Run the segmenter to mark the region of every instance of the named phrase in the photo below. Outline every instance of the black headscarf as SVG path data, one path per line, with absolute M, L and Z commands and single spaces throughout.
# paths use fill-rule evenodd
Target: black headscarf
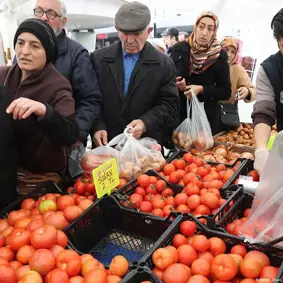
M 15 47 L 17 40 L 18 37 L 21 33 L 26 32 L 30 33 L 36 36 L 40 41 L 45 50 L 46 54 L 47 62 L 48 63 L 52 62 L 54 64 L 56 61 L 58 54 L 58 48 L 56 36 L 52 28 L 49 24 L 44 21 L 37 19 L 32 18 L 26 20 L 21 23 L 16 32 L 14 38 L 14 47 Z

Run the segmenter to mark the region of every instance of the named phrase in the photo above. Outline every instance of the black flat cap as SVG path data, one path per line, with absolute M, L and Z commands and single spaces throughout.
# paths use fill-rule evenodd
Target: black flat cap
M 175 36 L 178 37 L 179 33 L 179 31 L 175 28 L 168 28 L 160 35 L 165 36 L 173 36 L 171 37 Z
M 149 24 L 151 20 L 151 16 L 149 8 L 145 5 L 139 2 L 134 1 L 123 5 L 119 9 L 115 16 L 115 25 L 118 30 L 124 32 L 139 32 L 145 30 L 145 29 Z

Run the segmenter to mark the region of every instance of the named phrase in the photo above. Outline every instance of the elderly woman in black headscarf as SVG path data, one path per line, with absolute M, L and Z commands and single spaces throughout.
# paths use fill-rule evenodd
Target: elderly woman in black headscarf
M 67 147 L 75 143 L 79 134 L 79 130 L 74 118 L 75 107 L 71 87 L 68 81 L 58 73 L 53 65 L 58 54 L 58 49 L 56 37 L 50 25 L 41 20 L 35 19 L 27 19 L 17 29 L 14 39 L 14 44 L 17 61 L 17 65 L 0 68 L 0 82 L 4 84 L 13 100 L 6 110 L 7 113 L 13 116 L 13 124 L 15 131 L 16 143 L 18 150 L 20 167 L 33 173 L 42 174 L 49 172 L 63 172 L 66 167 L 67 163 L 66 153 Z

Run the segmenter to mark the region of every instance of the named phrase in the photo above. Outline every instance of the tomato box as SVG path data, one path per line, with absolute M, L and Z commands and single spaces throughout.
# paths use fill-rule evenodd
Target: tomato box
M 20 198 L 8 206 L 3 210 L 0 213 L 0 218 L 7 218 L 9 213 L 14 210 L 19 210 L 23 201 L 28 198 L 32 198 L 32 199 L 36 200 L 40 197 L 46 194 L 50 193 L 54 193 L 63 194 L 63 192 L 55 183 L 51 182 L 46 182 L 35 189 L 29 193 Z
M 232 164 L 225 164 L 213 162 L 207 162 L 198 157 L 194 157 L 189 151 L 179 150 L 173 154 L 167 159 L 167 163 L 160 172 L 158 172 L 161 177 L 175 187 L 185 188 L 187 182 L 188 174 L 193 173 L 197 175 L 199 179 L 202 183 L 213 183 L 209 185 L 211 186 L 224 187 L 232 184 L 231 180 L 235 174 L 237 174 L 238 170 L 242 164 L 247 160 L 239 158 Z M 182 176 L 177 177 L 177 173 Z
M 140 283 L 144 281 L 150 282 L 153 283 L 163 283 L 160 280 L 148 267 L 144 266 L 140 266 L 138 267 L 127 274 L 120 282 L 121 283 Z
M 202 221 L 205 222 L 205 218 L 209 215 L 212 217 L 216 215 L 222 216 L 221 211 L 224 211 L 223 207 L 225 206 L 225 211 L 243 196 L 243 185 L 233 185 L 224 189 L 216 190 L 200 190 L 195 184 L 188 185 L 187 189 L 172 185 L 168 181 L 161 178 L 157 172 L 150 171 L 142 176 L 120 189 L 113 192 L 111 196 L 116 200 L 118 205 L 122 208 L 130 210 L 138 210 L 140 213 L 151 214 L 157 217 L 167 217 L 172 212 L 191 213 L 198 217 L 202 218 Z M 155 181 L 149 181 L 149 186 L 146 179 Z M 144 178 L 142 183 L 139 178 Z M 158 182 L 163 185 L 160 187 Z
M 150 251 L 145 256 L 141 258 L 140 263 L 145 262 L 149 268 L 153 270 L 156 275 L 165 276 L 164 271 L 173 264 L 184 264 L 190 267 L 189 273 L 197 276 L 205 270 L 204 265 L 200 265 L 200 259 L 207 262 L 208 267 L 205 280 L 194 281 L 192 282 L 211 282 L 216 280 L 241 282 L 240 278 L 254 278 L 256 282 L 265 281 L 262 279 L 271 268 L 273 275 L 272 282 L 281 282 L 283 278 L 283 250 L 275 247 L 262 244 L 252 244 L 245 242 L 241 238 L 218 231 L 209 229 L 194 217 L 190 215 L 181 215 L 176 217 L 172 224 L 154 245 Z M 172 247 L 167 249 L 168 246 L 174 246 L 173 250 L 178 248 L 173 254 Z M 224 260 L 231 261 L 230 255 L 235 260 L 230 263 Z M 186 242 L 180 243 L 182 236 Z M 193 230 L 188 227 L 188 221 L 190 226 L 194 226 Z M 233 271 L 229 276 L 228 272 L 232 270 L 233 265 Z M 226 274 L 222 271 L 227 267 Z M 214 279 L 210 281 L 206 278 Z M 237 254 L 238 259 L 234 257 Z M 266 265 L 267 268 L 263 269 Z M 175 282 L 181 282 L 180 280 Z
M 251 208 L 254 197 L 253 195 L 245 193 L 237 202 L 235 202 L 233 206 L 225 211 L 225 210 L 224 206 L 223 209 L 219 214 L 217 219 L 207 219 L 207 224 L 209 228 L 211 228 L 222 229 L 223 231 L 233 235 L 238 236 L 238 232 L 240 228 L 244 221 L 246 221 L 249 211 L 250 207 Z
M 238 169 L 229 181 L 229 184 L 237 184 L 240 176 L 245 176 L 250 177 L 251 181 L 258 182 L 259 180 L 259 176 L 257 173 L 254 169 L 254 161 L 252 160 L 245 160 Z
M 87 213 L 75 221 L 64 231 L 69 240 L 69 248 L 73 249 L 80 254 L 91 254 L 107 267 L 115 255 L 122 255 L 133 265 L 152 248 L 153 245 L 171 224 L 171 221 L 164 219 L 158 219 L 148 215 L 144 215 L 134 211 L 121 209 L 116 203 L 114 199 L 109 197 L 104 197 L 97 202 Z

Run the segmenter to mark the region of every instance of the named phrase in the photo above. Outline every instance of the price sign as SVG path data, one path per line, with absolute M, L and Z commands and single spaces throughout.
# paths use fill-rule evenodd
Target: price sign
M 111 192 L 113 188 L 114 188 L 119 185 L 120 182 L 119 175 L 118 167 L 116 158 L 112 158 L 100 166 L 94 169 L 92 172 L 94 183 L 96 190 L 97 197 L 100 198 L 104 196 L 106 194 Z

